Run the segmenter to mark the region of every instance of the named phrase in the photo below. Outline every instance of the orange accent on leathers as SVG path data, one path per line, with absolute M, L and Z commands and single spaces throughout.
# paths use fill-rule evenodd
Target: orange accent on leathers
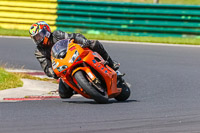
M 43 44 L 46 45 L 47 45 L 48 41 L 48 38 L 46 36 L 43 41 Z

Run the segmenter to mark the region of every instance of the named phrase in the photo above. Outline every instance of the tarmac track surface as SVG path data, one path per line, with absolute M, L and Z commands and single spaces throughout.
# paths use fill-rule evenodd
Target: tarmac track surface
M 121 71 L 127 74 L 125 78 L 131 85 L 132 94 L 128 101 L 119 103 L 112 99 L 109 104 L 97 104 L 91 100 L 88 100 L 84 98 L 75 98 L 67 100 L 26 101 L 20 102 L 8 102 L 0 103 L 0 133 L 75 133 L 79 132 L 92 133 L 123 133 L 196 133 L 200 132 L 200 89 L 199 91 L 200 83 L 200 47 L 179 47 L 148 45 L 126 44 L 120 44 L 104 43 L 104 45 L 111 57 L 121 63 Z M 12 64 L 12 66 L 19 67 L 23 66 L 28 69 L 41 70 L 33 54 L 34 52 L 34 46 L 31 40 L 23 39 L 10 39 L 0 38 L 0 59 L 2 63 Z

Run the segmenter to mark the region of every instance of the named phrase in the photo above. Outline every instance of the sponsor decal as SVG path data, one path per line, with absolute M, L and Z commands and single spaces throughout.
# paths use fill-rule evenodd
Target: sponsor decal
M 78 51 L 76 50 L 74 54 L 69 62 L 69 63 L 73 63 L 79 55 Z
M 68 49 L 71 51 L 72 51 L 76 49 L 76 48 L 77 47 L 73 46 Z
M 95 62 L 96 64 L 96 60 L 92 60 L 94 64 Z

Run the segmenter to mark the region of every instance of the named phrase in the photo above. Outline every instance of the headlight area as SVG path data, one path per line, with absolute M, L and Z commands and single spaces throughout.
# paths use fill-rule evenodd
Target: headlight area
M 57 66 L 57 70 L 60 72 L 69 67 L 65 65 L 62 66 L 58 67 Z

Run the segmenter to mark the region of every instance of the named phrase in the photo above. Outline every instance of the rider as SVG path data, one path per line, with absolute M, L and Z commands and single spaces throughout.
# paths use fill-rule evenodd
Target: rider
M 74 42 L 79 44 L 83 47 L 87 47 L 94 51 L 95 51 L 100 54 L 103 58 L 103 59 L 107 61 L 109 66 L 115 70 L 116 70 L 120 67 L 118 63 L 113 61 L 105 50 L 102 44 L 97 40 L 87 40 L 83 35 L 79 33 L 74 33 L 70 34 L 59 30 L 52 32 L 49 26 L 46 22 L 42 21 L 39 21 L 31 25 L 29 32 L 31 37 L 35 44 L 36 44 L 35 55 L 46 75 L 53 78 L 58 79 L 58 78 L 53 71 L 52 67 L 51 56 L 51 49 L 54 44 L 58 41 L 64 39 L 74 39 Z M 59 94 L 61 98 L 70 98 L 73 94 L 73 90 L 65 83 L 61 80 L 60 79 L 59 86 Z

